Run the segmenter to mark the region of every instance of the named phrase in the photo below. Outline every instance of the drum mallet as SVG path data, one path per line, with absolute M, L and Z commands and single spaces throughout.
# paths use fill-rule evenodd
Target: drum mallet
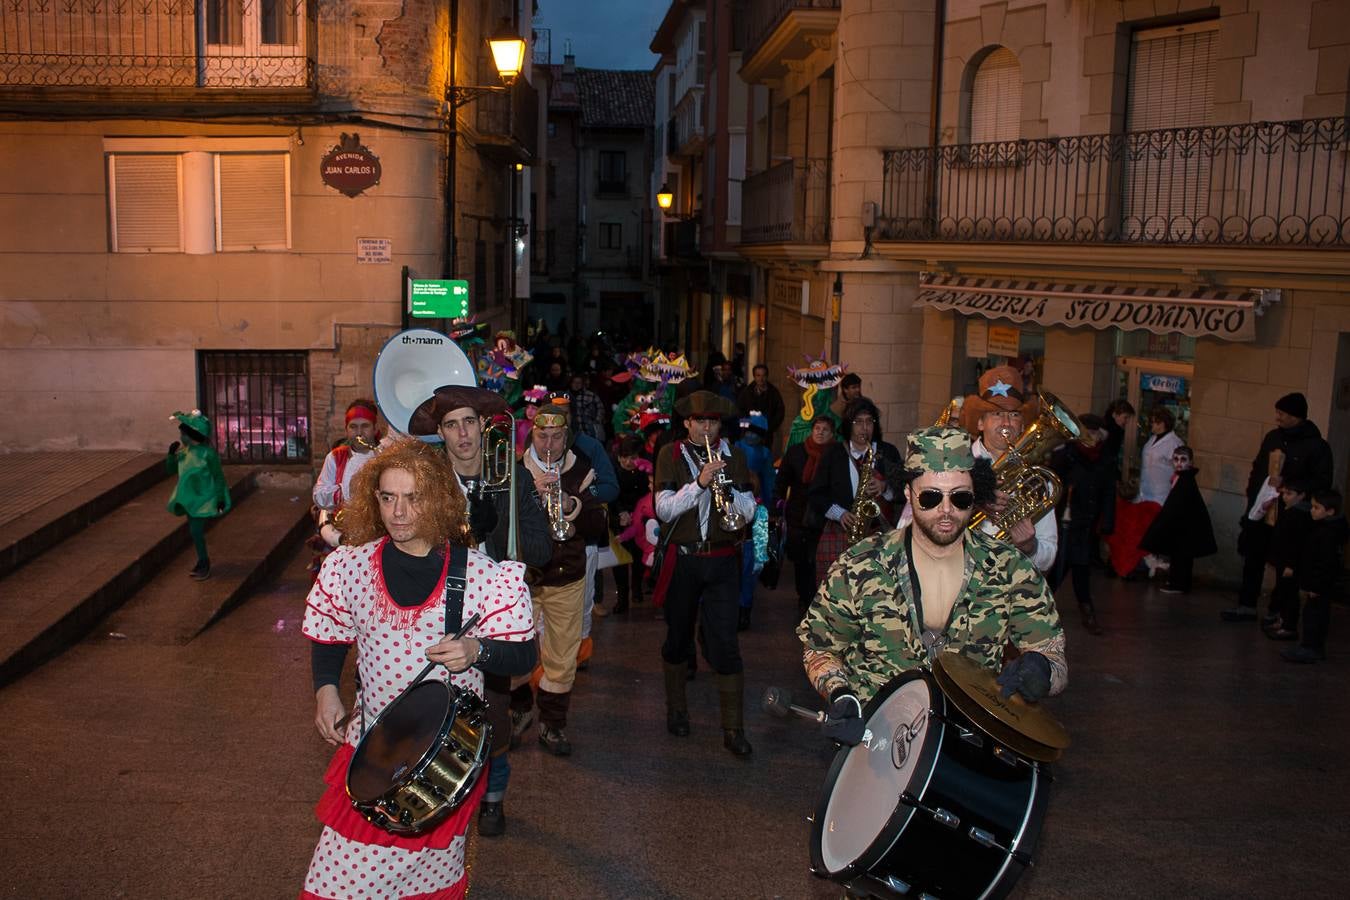
M 821 724 L 827 722 L 828 714 L 824 711 L 818 711 L 792 704 L 790 692 L 777 687 L 768 687 L 763 695 L 762 706 L 765 711 L 784 719 L 790 714 Z

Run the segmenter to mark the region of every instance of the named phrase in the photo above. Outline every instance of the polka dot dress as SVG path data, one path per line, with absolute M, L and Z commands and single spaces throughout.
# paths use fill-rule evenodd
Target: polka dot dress
M 371 723 L 427 663 L 425 651 L 445 636 L 444 576 L 424 603 L 414 608 L 399 607 L 388 594 L 380 567 L 380 553 L 385 539 L 356 547 L 339 547 L 325 561 L 307 602 L 303 633 L 319 643 L 356 643 L 366 722 Z M 462 830 L 444 849 L 413 849 L 369 844 L 345 836 L 326 824 L 313 857 L 301 896 L 337 900 L 341 898 L 435 898 L 461 896 L 467 885 L 464 870 L 465 841 Z M 495 563 L 473 548 L 469 552 L 463 616 L 481 615 L 470 636 L 524 642 L 534 636 L 529 592 L 524 580 L 525 565 L 513 562 Z M 451 683 L 482 696 L 482 673 L 476 668 L 451 676 Z M 354 710 L 347 727 L 346 740 L 353 748 L 361 738 L 362 714 Z M 428 678 L 446 679 L 446 670 L 438 666 Z

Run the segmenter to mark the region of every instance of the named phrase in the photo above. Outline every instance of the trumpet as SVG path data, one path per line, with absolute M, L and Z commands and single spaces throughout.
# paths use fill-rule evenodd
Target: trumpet
M 364 452 L 373 454 L 379 452 L 379 447 L 378 443 L 373 443 L 360 436 L 352 436 L 351 443 L 354 448 L 359 448 Z
M 734 509 L 733 486 L 722 471 L 718 471 L 709 487 L 713 505 L 719 517 L 719 524 L 724 532 L 738 532 L 746 526 L 746 518 Z M 706 458 L 709 463 L 715 459 L 709 438 L 705 435 Z
M 556 471 L 552 465 L 551 450 L 544 459 L 544 467 L 546 471 L 555 473 L 558 477 L 547 489 L 543 498 L 545 511 L 549 522 L 550 535 L 554 541 L 561 543 L 575 536 L 575 526 L 565 518 L 563 507 L 563 493 L 561 481 L 561 464 Z

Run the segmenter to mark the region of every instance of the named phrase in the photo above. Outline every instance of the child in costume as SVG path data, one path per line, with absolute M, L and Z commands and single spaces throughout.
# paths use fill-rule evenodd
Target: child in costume
M 757 575 L 768 560 L 768 514 L 766 501 L 773 496 L 775 475 L 772 452 L 766 445 L 768 430 L 768 418 L 758 411 L 752 411 L 747 417 L 740 419 L 743 437 L 735 444 L 744 454 L 749 469 L 756 482 L 756 511 L 752 525 L 750 546 L 743 548 L 742 561 L 740 607 L 738 617 L 738 630 L 744 631 L 749 628 Z
M 1330 618 L 1330 603 L 1338 592 L 1338 580 L 1343 568 L 1342 555 L 1349 530 L 1342 510 L 1343 502 L 1341 494 L 1333 489 L 1314 491 L 1310 505 L 1310 515 L 1313 521 L 1300 555 L 1298 570 L 1298 584 L 1304 603 L 1302 613 L 1302 638 L 1299 645 L 1281 653 L 1283 660 L 1294 663 L 1311 663 L 1326 659 L 1325 647 Z
M 168 472 L 177 474 L 178 481 L 166 508 L 174 515 L 186 516 L 198 561 L 189 574 L 195 581 L 210 578 L 210 562 L 204 537 L 208 520 L 224 514 L 231 508 L 231 501 L 218 454 L 209 444 L 210 421 L 196 409 L 189 412 L 175 412 L 169 421 L 177 421 L 182 441 L 174 441 L 169 447 L 166 462 Z
M 1169 557 L 1168 578 L 1161 592 L 1169 594 L 1189 593 L 1192 583 L 1193 560 L 1217 553 L 1217 547 L 1208 510 L 1196 482 L 1198 471 L 1193 465 L 1193 454 L 1189 446 L 1179 445 L 1171 452 L 1174 471 L 1173 482 L 1161 509 L 1141 541 L 1141 547 L 1154 555 Z

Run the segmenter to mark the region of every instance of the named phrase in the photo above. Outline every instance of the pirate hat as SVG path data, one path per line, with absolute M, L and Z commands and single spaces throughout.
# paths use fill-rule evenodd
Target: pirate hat
M 433 395 L 418 406 L 410 418 L 409 433 L 415 436 L 436 434 L 443 417 L 451 411 L 465 407 L 472 408 L 479 416 L 484 418 L 508 412 L 510 408 L 500 395 L 477 387 L 456 385 L 447 385 L 436 388 Z
M 679 400 L 676 404 L 676 412 L 682 418 L 713 418 L 720 419 L 738 416 L 738 410 L 732 402 L 714 392 L 706 390 L 698 390 Z
M 984 372 L 979 380 L 977 393 L 966 397 L 961 409 L 960 418 L 961 426 L 974 435 L 978 430 L 978 422 L 981 415 L 994 410 L 1011 411 L 1020 411 L 1025 419 L 1035 418 L 1039 410 L 1038 398 L 1034 392 L 1024 393 L 1021 387 L 1023 381 L 1020 373 L 1010 366 L 996 366 Z

